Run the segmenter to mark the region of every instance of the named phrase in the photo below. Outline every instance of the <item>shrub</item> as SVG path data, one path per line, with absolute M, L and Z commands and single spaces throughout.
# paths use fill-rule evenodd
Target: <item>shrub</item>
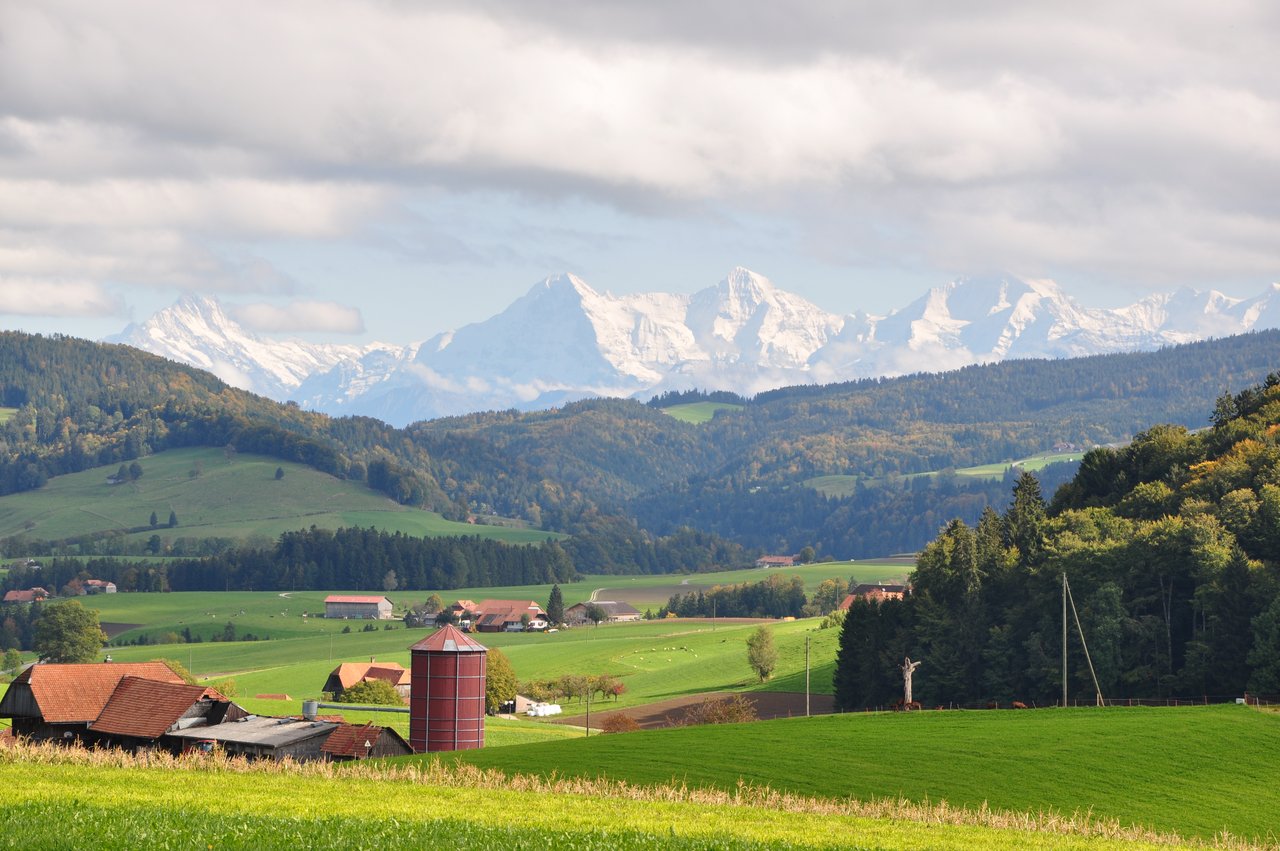
M 670 726 L 691 726 L 705 724 L 738 723 L 758 720 L 754 702 L 740 694 L 722 698 L 707 698 L 698 704 L 688 709 L 679 717 L 668 716 L 667 721 Z
M 345 690 L 338 702 L 376 705 L 404 705 L 404 700 L 392 684 L 383 680 L 364 680 Z
M 641 729 L 640 724 L 632 717 L 622 714 L 614 714 L 607 717 L 601 727 L 601 731 L 606 734 L 635 732 Z

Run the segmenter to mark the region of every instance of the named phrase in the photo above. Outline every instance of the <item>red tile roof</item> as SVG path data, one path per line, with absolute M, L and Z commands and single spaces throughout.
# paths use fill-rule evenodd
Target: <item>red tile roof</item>
M 10 688 L 27 682 L 46 723 L 87 723 L 96 720 L 121 679 L 127 675 L 170 683 L 180 684 L 184 681 L 163 662 L 131 663 L 39 664 L 29 668 L 16 678 Z
M 379 726 L 370 723 L 362 725 L 343 724 L 332 732 L 322 747 L 322 752 L 335 756 L 350 757 L 363 757 L 377 745 L 380 737 L 384 735 L 403 739 L 392 729 Z M 365 742 L 369 743 L 370 747 L 366 749 Z M 409 747 L 405 744 L 406 752 Z
M 343 690 L 347 689 L 367 678 L 386 680 L 394 685 L 408 685 L 410 681 L 410 672 L 397 663 L 391 662 L 377 663 L 341 663 L 330 675 L 336 676 L 341 684 Z
M 351 603 L 378 604 L 385 601 L 390 602 L 385 596 L 369 596 L 347 595 L 331 595 L 325 598 L 325 603 Z
M 410 651 L 448 652 L 487 652 L 487 648 L 451 625 L 447 625 L 411 646 Z
M 149 739 L 157 739 L 170 729 L 195 704 L 204 698 L 221 701 L 227 700 L 214 689 L 198 685 L 164 682 L 133 676 L 126 676 L 121 679 L 99 715 L 89 726 L 93 731 Z

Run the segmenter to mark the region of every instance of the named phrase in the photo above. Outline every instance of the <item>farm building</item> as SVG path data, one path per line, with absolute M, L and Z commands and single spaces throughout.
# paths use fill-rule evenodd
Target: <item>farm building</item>
M 789 555 L 763 555 L 754 563 L 756 567 L 766 568 L 775 567 L 788 567 L 796 565 L 796 557 Z
M 329 595 L 325 600 L 325 618 L 378 619 L 392 619 L 393 604 L 384 596 Z
M 373 679 L 386 681 L 392 684 L 401 696 L 407 698 L 410 691 L 410 672 L 397 663 L 391 662 L 377 663 L 372 657 L 369 663 L 342 663 L 332 671 L 325 683 L 322 691 L 332 694 L 335 699 L 339 697 L 348 689 L 360 682 Z
M 595 601 L 594 604 L 604 611 L 608 622 L 624 622 L 637 621 L 643 618 L 642 613 L 626 602 L 608 601 Z M 565 622 L 570 625 L 581 625 L 593 622 L 587 615 L 587 610 L 591 602 L 577 603 L 565 610 Z
M 289 758 L 299 761 L 322 759 L 322 748 L 329 735 L 341 725 L 335 722 L 289 718 L 281 718 L 249 715 L 243 718 L 209 727 L 198 727 L 175 731 L 169 735 L 181 743 L 185 751 L 200 743 L 212 743 L 231 755 L 243 755 L 249 758 L 278 760 Z
M 523 619 L 528 615 L 528 628 L 534 630 L 546 629 L 549 625 L 546 613 L 536 601 L 518 600 L 483 600 L 474 611 L 474 628 L 481 632 L 504 632 L 521 631 L 525 628 Z
M 320 750 L 325 758 L 334 761 L 341 761 L 409 755 L 413 752 L 407 741 L 392 728 L 378 726 L 371 724 L 357 725 L 344 723 L 332 732 Z
M 170 735 L 180 730 L 203 729 L 247 716 L 247 712 L 214 689 L 203 686 L 163 682 L 135 676 L 126 676 L 121 679 L 97 718 L 88 725 L 91 743 L 133 750 L 139 747 L 158 745 L 175 753 L 183 752 L 183 743 Z
M 83 586 L 87 594 L 99 594 L 97 593 L 112 594 L 117 593 L 117 587 L 114 582 L 97 579 L 89 579 L 84 581 Z
M 3 598 L 3 602 L 8 603 L 28 603 L 45 600 L 50 596 L 46 589 L 39 587 L 34 587 L 24 590 L 13 590 L 6 592 Z
M 872 602 L 881 602 L 889 599 L 902 600 L 906 591 L 905 586 L 893 584 L 860 584 L 855 586 L 839 605 L 837 609 L 847 611 L 855 599 L 865 599 Z
M 83 740 L 92 739 L 88 726 L 98 719 L 122 679 L 128 675 L 173 684 L 183 684 L 182 679 L 162 662 L 134 663 L 38 664 L 26 669 L 15 678 L 0 701 L 0 718 L 12 718 L 14 734 L 35 739 Z

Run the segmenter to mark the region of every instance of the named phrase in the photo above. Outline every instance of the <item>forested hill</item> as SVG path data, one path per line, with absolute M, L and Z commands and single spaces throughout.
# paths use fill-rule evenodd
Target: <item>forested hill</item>
M 833 557 L 869 556 L 917 549 L 952 515 L 975 521 L 985 505 L 1003 506 L 1008 487 L 949 475 L 909 478 L 910 474 L 1020 458 L 1066 443 L 1085 445 L 1122 441 L 1152 421 L 1201 426 L 1217 395 L 1261 380 L 1276 364 L 1280 332 L 1264 332 L 1148 353 L 1056 361 L 1013 361 L 941 374 L 772 391 L 696 426 L 635 401 L 601 398 L 536 413 L 489 412 L 422 423 L 400 430 L 367 418 L 334 419 L 233 389 L 208 374 L 124 347 L 14 333 L 0 333 L 0 400 L 9 410 L 0 421 L 0 494 L 38 487 L 48 476 L 126 460 L 180 445 L 224 446 L 296 460 L 459 520 L 471 514 L 520 517 L 539 528 L 573 534 L 565 547 L 580 572 L 690 569 L 748 558 L 725 540 L 761 550 L 795 552 L 807 545 Z M 804 485 L 819 475 L 857 476 L 859 483 L 850 496 L 831 500 Z M 1046 487 L 1062 479 L 1062 472 L 1048 471 Z
M 892 665 L 904 656 L 923 661 L 915 692 L 924 703 L 1051 702 L 1059 693 L 1061 645 L 1061 576 L 1067 576 L 1097 680 L 1096 688 L 1075 625 L 1068 643 L 1071 693 L 1090 704 L 1099 690 L 1105 698 L 1239 696 L 1246 691 L 1280 695 L 1280 374 L 1259 385 L 1221 398 L 1212 409 L 1213 427 L 1193 433 L 1182 427 L 1156 425 L 1122 449 L 1095 449 L 1086 455 L 1075 478 L 1047 505 L 1033 477 L 1019 479 L 1011 507 L 1002 517 L 987 511 L 975 528 L 956 520 L 922 551 L 907 601 L 851 608 L 842 632 L 836 699 L 845 709 L 890 702 L 901 693 L 901 678 Z
M 588 504 L 637 517 L 645 529 L 665 534 L 687 524 L 762 549 L 791 553 L 808 544 L 836 557 L 861 557 L 918 549 L 950 518 L 958 515 L 974 523 L 986 505 L 1004 506 L 1009 485 L 951 478 L 909 480 L 896 476 L 1021 458 L 1066 443 L 1084 446 L 1121 442 L 1154 421 L 1203 427 L 1218 395 L 1261 380 L 1280 361 L 1280 332 L 1263 332 L 1146 353 L 1054 361 L 1013 361 L 938 374 L 771 391 L 699 427 L 659 416 L 655 408 L 621 400 L 580 401 L 555 411 L 489 413 L 420 423 L 408 429 L 417 443 L 450 466 L 450 478 L 470 477 L 468 499 L 501 513 L 557 523 L 566 507 Z M 828 499 L 802 487 L 804 481 L 823 474 L 867 477 L 867 486 L 846 499 Z M 1048 485 L 1062 482 L 1060 474 L 1050 470 Z M 505 469 L 489 461 L 509 458 Z
M 126 346 L 98 344 L 74 338 L 0 332 L 0 403 L 13 410 L 0 427 L 0 495 L 39 487 L 48 477 L 129 460 L 177 446 L 231 446 L 240 451 L 257 452 L 304 463 L 337 476 L 361 480 L 405 504 L 424 505 L 449 514 L 452 504 L 430 473 L 430 459 L 421 448 L 397 438 L 396 430 L 370 418 L 335 420 L 228 387 L 209 373 L 150 355 Z

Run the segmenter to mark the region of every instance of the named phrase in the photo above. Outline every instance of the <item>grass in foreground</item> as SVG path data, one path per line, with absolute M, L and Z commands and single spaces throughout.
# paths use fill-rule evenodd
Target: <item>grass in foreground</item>
M 865 714 L 775 720 L 750 724 L 671 729 L 455 754 L 449 758 L 481 767 L 568 777 L 601 777 L 638 784 L 673 783 L 731 791 L 744 779 L 792 793 L 837 798 L 947 801 L 954 805 L 1012 811 L 1086 812 L 1123 823 L 1209 839 L 1223 830 L 1276 843 L 1280 793 L 1275 767 L 1280 763 L 1280 718 L 1240 706 L 1155 709 L 1139 708 Z
M 336 848 L 429 847 L 442 841 L 474 847 L 670 848 L 1033 848 L 1056 849 L 1152 848 L 1186 844 L 1176 837 L 1120 829 L 1117 825 L 1088 817 L 1010 814 L 895 801 L 865 802 L 806 799 L 752 786 L 721 792 L 560 779 L 511 778 L 466 767 L 443 769 L 437 766 L 247 764 L 241 761 L 154 758 L 151 764 L 118 752 L 92 752 L 46 747 L 0 751 L 0 834 L 27 848 L 99 847 Z

